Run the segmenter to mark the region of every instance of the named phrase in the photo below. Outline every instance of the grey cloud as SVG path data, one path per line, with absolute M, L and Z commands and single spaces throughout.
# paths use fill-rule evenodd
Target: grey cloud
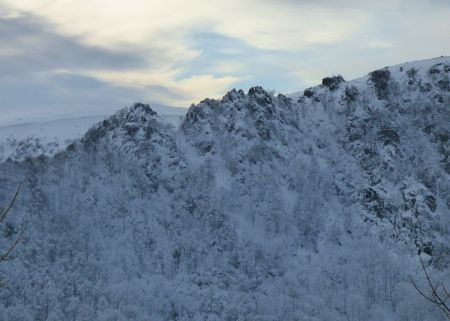
M 359 9 L 366 10 L 370 10 L 374 8 L 384 7 L 389 10 L 395 7 L 394 3 L 390 0 L 380 0 L 372 2 L 367 1 L 355 0 L 263 0 L 263 2 L 269 2 L 277 4 L 282 4 L 295 6 L 296 5 L 310 5 L 315 7 L 332 8 L 337 8 L 342 7 Z M 438 6 L 443 6 L 450 7 L 450 1 L 446 0 L 404 0 L 400 2 L 401 5 L 408 6 L 417 4 L 421 5 Z
M 13 109 L 20 115 L 28 112 L 35 113 L 41 110 L 56 114 L 63 113 L 65 109 L 75 109 L 71 104 L 75 104 L 86 114 L 93 114 L 109 105 L 112 113 L 116 109 L 136 101 L 142 101 L 159 103 L 158 98 L 149 101 L 149 97 L 167 97 L 167 95 L 180 96 L 181 94 L 163 86 L 139 89 L 121 87 L 89 77 L 77 74 L 77 71 L 102 70 L 137 70 L 147 67 L 152 61 L 152 56 L 156 64 L 162 63 L 158 59 L 161 52 L 157 49 L 143 52 L 133 48 L 124 48 L 124 50 L 112 50 L 86 45 L 76 38 L 58 34 L 54 32 L 52 26 L 46 22 L 31 15 L 10 19 L 0 18 L 0 112 Z M 53 70 L 67 70 L 70 72 L 54 73 Z
M 162 86 L 154 86 L 141 89 L 120 87 L 89 77 L 67 74 L 56 74 L 42 79 L 24 76 L 12 77 L 0 77 L 0 115 L 4 112 L 16 115 L 15 119 L 33 119 L 33 115 L 44 115 L 48 118 L 58 118 L 70 116 L 85 116 L 111 114 L 121 108 L 138 101 L 154 104 L 159 104 L 161 97 L 178 97 L 180 93 Z
M 75 38 L 69 38 L 65 36 L 59 35 L 51 31 L 51 26 L 40 20 L 31 16 L 24 16 L 14 19 L 0 19 L 0 52 L 12 50 L 13 54 L 6 59 L 3 56 L 0 65 L 2 72 L 9 71 L 17 71 L 17 69 L 22 69 L 27 71 L 38 70 L 80 68 L 94 68 L 98 69 L 105 68 L 137 68 L 144 63 L 142 57 L 131 52 L 124 51 L 122 52 L 87 46 L 82 44 Z

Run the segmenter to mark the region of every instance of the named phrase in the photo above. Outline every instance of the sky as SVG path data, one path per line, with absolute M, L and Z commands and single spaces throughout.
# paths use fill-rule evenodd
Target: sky
M 162 1 L 146 0 L 0 0 L 0 112 L 5 119 L 38 117 L 50 113 L 54 115 L 81 115 L 109 113 L 137 101 L 183 107 L 187 107 L 207 97 L 219 98 L 232 88 L 246 89 L 257 84 L 280 93 L 296 92 L 320 83 L 323 77 L 341 73 L 346 80 L 360 77 L 371 71 L 389 65 L 450 54 L 450 0 L 385 0 L 371 1 L 349 0 L 171 0 Z

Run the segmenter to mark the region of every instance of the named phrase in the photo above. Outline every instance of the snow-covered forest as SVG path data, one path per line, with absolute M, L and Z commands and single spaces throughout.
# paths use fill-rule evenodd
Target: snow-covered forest
M 0 204 L 7 204 L 21 182 L 21 191 L 1 233 L 3 245 L 8 244 L 26 227 L 24 237 L 14 253 L 15 259 L 0 264 L 0 276 L 7 280 L 7 286 L 0 289 L 0 320 L 11 321 L 45 320 L 49 321 L 72 320 L 118 321 L 125 320 L 292 321 L 296 320 L 373 321 L 385 320 L 418 321 L 443 321 L 445 316 L 413 288 L 410 276 L 422 287 L 426 286 L 419 259 L 423 259 L 434 280 L 450 281 L 450 58 L 442 57 L 377 70 L 359 79 L 348 81 L 339 76 L 324 78 L 323 84 L 289 96 L 271 94 L 260 87 L 252 87 L 248 93 L 233 89 L 220 100 L 207 99 L 190 107 L 182 123 L 174 126 L 145 104 L 137 103 L 98 123 L 60 152 L 48 154 L 47 144 L 17 144 L 17 149 L 4 148 L 0 165 Z

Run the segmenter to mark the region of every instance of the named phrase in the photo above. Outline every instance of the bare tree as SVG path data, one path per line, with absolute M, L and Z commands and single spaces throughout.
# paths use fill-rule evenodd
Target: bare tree
M 11 254 L 21 240 L 24 234 L 25 230 L 23 228 L 22 230 L 17 238 L 10 245 L 6 247 L 6 249 L 1 251 L 0 254 L 0 264 L 4 262 L 5 261 L 10 260 L 13 258 Z M 3 209 L 0 214 L 0 226 L 2 226 L 3 225 L 5 220 L 18 196 L 20 189 L 20 185 L 19 185 L 14 196 L 6 208 Z M 0 287 L 2 287 L 6 284 L 4 282 L 0 281 Z
M 420 258 L 421 266 L 427 281 L 428 288 L 427 291 L 421 290 L 419 288 L 416 284 L 410 275 L 410 279 L 412 283 L 415 288 L 423 297 L 437 306 L 446 316 L 450 321 L 450 301 L 447 302 L 448 299 L 450 299 L 450 293 L 447 288 L 443 283 L 439 281 L 434 284 L 431 279 L 426 269 L 422 258 Z

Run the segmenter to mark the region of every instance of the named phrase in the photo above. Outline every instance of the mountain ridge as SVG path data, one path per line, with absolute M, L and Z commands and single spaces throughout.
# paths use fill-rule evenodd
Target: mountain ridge
M 231 90 L 221 100 L 207 99 L 190 107 L 182 124 L 177 128 L 161 118 L 146 104 L 137 103 L 98 123 L 81 138 L 53 156 L 24 157 L 23 161 L 11 159 L 0 162 L 2 185 L 0 202 L 5 202 L 12 188 L 23 181 L 21 195 L 5 235 L 12 239 L 22 225 L 27 226 L 26 238 L 17 253 L 18 259 L 1 268 L 10 280 L 11 293 L 0 293 L 0 320 L 146 320 L 378 320 L 383 319 L 440 320 L 440 315 L 411 288 L 409 275 L 419 277 L 417 252 L 425 260 L 436 277 L 444 279 L 449 276 L 450 186 L 449 182 L 450 58 L 442 58 L 385 68 L 348 83 L 338 76 L 325 78 L 322 85 L 307 89 L 296 101 L 284 95 L 273 96 L 261 87 L 252 87 L 247 94 L 240 90 Z

